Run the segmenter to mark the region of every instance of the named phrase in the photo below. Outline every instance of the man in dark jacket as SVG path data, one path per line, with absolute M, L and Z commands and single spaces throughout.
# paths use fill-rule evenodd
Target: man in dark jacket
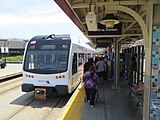
M 84 73 L 89 70 L 90 66 L 93 65 L 93 58 L 88 58 L 88 63 L 87 61 L 84 65 Z

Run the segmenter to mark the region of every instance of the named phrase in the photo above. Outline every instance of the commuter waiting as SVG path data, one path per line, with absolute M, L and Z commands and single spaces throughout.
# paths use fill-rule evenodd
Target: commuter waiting
M 93 62 L 93 58 L 88 58 L 88 63 L 87 61 L 84 65 L 84 73 L 89 70 L 90 66 L 94 64 Z
M 133 76 L 134 78 L 136 73 L 137 67 L 136 55 L 133 55 L 131 59 L 130 67 L 129 72 L 129 81 L 128 85 L 131 85 L 131 87 L 134 82 L 133 79 Z
M 84 87 L 85 89 L 86 94 L 87 102 L 89 102 L 91 107 L 94 107 L 95 97 L 98 87 L 98 81 L 99 79 L 96 73 L 95 65 L 91 65 L 89 69 L 89 71 L 86 71 L 83 76 Z
M 108 80 L 109 70 L 108 60 L 108 56 L 107 55 L 104 57 L 104 61 L 106 65 L 105 76 L 105 80 Z
M 106 65 L 103 59 L 104 58 L 100 58 L 98 62 L 96 64 L 97 69 L 100 80 L 103 85 L 103 80 L 105 76 Z

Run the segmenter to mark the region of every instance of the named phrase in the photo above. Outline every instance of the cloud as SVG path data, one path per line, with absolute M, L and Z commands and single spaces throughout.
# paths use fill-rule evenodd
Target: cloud
M 15 13 L 17 12 L 9 12 L 1 14 L 0 15 L 0 26 L 14 26 L 28 24 L 46 24 L 51 23 L 49 24 L 64 23 L 68 23 L 72 21 L 68 18 L 69 17 L 64 14 L 60 8 L 57 8 L 59 7 L 53 4 L 53 6 L 44 5 L 42 6 L 35 6 L 29 7 L 31 8 L 26 11 Z
M 13 0 L 15 1 L 7 0 L 1 0 L 0 8 L 0 37 L 9 38 L 14 38 L 12 37 L 19 38 L 24 38 L 29 39 L 36 35 L 40 35 L 59 34 L 73 34 L 81 38 L 83 36 L 81 32 L 77 27 L 59 7 L 53 0 Z
M 66 17 L 65 17 L 61 14 L 59 14 L 55 16 L 54 14 L 52 15 L 46 15 L 38 13 L 39 14 L 26 14 L 22 15 L 8 14 L 1 14 L 0 17 L 1 18 L 0 21 L 0 26 L 13 26 L 27 24 L 42 24 L 49 23 L 53 24 L 60 23 L 69 23 L 70 21 L 70 19 Z

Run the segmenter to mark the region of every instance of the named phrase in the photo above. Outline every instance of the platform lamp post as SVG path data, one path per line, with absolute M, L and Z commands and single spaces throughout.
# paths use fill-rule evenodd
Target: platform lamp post
M 102 24 L 106 26 L 106 29 L 111 28 L 113 28 L 115 24 L 118 24 L 120 22 L 118 18 L 115 16 L 113 15 L 115 14 L 110 14 L 112 13 L 108 14 L 105 14 L 107 15 L 103 18 L 102 19 L 100 22 Z

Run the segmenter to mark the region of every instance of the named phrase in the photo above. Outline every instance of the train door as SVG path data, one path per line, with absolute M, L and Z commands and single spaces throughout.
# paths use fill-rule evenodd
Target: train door
M 81 80 L 82 80 L 83 73 L 84 59 L 84 53 L 78 53 L 78 77 L 79 75 L 78 81 Z
M 75 53 L 73 54 L 72 67 L 72 75 L 74 76 L 77 72 L 77 53 Z
M 72 59 L 72 81 L 70 82 L 72 90 L 74 88 L 77 80 L 76 81 L 77 77 L 78 65 L 77 57 L 77 53 L 74 53 Z

